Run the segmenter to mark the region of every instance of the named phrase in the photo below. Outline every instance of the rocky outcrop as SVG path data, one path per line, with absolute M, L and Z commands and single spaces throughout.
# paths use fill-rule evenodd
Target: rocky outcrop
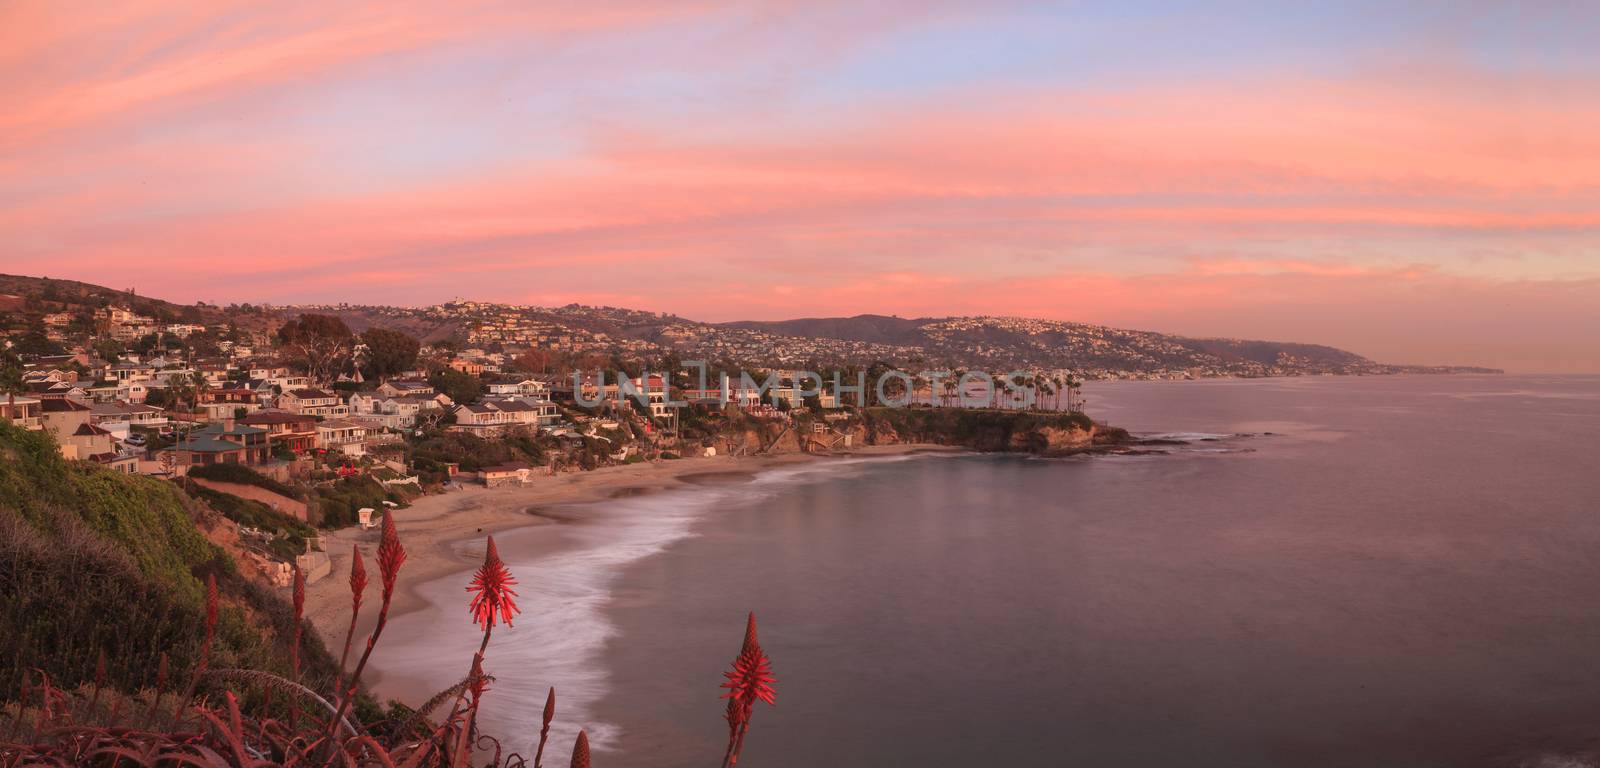
M 1127 439 L 1127 433 L 1121 429 L 1095 424 L 1083 414 L 948 408 L 874 408 L 862 411 L 860 423 L 853 428 L 857 443 L 868 445 L 889 445 L 909 443 L 925 443 L 964 447 L 985 452 L 1017 452 L 1045 456 L 1059 456 L 1101 451 L 1119 445 Z

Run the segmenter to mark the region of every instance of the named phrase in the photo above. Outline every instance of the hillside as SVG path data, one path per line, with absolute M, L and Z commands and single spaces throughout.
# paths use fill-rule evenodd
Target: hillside
M 119 290 L 80 281 L 0 274 L 0 310 L 15 312 L 29 308 L 47 312 L 91 310 L 114 305 L 128 308 L 138 313 L 173 321 L 184 319 L 195 322 L 214 321 L 222 317 L 221 309 L 204 305 L 184 305 L 142 295 L 131 290 Z
M 1382 373 L 1435 370 L 1409 366 L 1384 365 L 1347 351 L 1327 346 L 1287 342 L 1187 337 L 1079 323 L 1012 317 L 954 317 L 906 319 L 876 315 L 723 323 L 719 327 L 780 336 L 817 337 L 919 350 L 930 361 L 956 366 L 1068 368 L 1092 373 L 1139 372 L 1182 370 L 1201 375 L 1275 375 L 1315 373 Z
M 215 520 L 215 513 L 167 482 L 146 477 L 123 475 L 94 465 L 62 459 L 53 440 L 43 432 L 21 430 L 0 419 L 0 658 L 6 659 L 0 692 L 20 691 L 22 670 L 44 670 L 57 686 L 71 687 L 94 677 L 100 651 L 105 651 L 107 680 L 126 692 L 153 685 L 162 652 L 168 654 L 172 680 L 183 680 L 197 657 L 203 631 L 207 577 L 216 577 L 223 602 L 210 666 L 286 670 L 284 646 L 293 621 L 283 598 L 242 577 L 228 552 L 209 541 L 196 525 Z M 332 659 L 314 640 L 305 656 L 309 670 L 331 673 Z
M 35 328 L 48 312 L 84 313 L 108 305 L 127 306 L 167 321 L 219 323 L 263 335 L 299 312 L 335 314 L 357 333 L 373 326 L 398 330 L 427 343 L 450 341 L 461 347 L 490 350 L 538 348 L 566 355 L 569 362 L 590 354 L 649 360 L 671 353 L 685 360 L 705 360 L 741 367 L 865 366 L 880 362 L 921 369 L 1070 370 L 1082 378 L 1250 376 L 1464 372 L 1496 372 L 1484 368 L 1411 366 L 1380 363 L 1352 352 L 1322 345 L 1276 341 L 1188 337 L 1064 321 L 992 316 L 908 319 L 874 314 L 709 324 L 669 314 L 621 308 L 572 304 L 558 307 L 519 306 L 459 300 L 427 307 L 365 306 L 341 304 L 285 307 L 181 305 L 80 282 L 0 275 L 0 328 L 16 334 Z

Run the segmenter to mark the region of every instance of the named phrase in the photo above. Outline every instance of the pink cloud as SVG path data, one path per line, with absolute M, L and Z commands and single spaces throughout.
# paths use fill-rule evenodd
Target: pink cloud
M 1422 79 L 1386 72 L 1337 78 L 1285 77 L 1092 87 L 979 85 L 912 97 L 883 97 L 799 117 L 790 95 L 746 92 L 687 106 L 640 97 L 637 112 L 572 115 L 557 135 L 530 131 L 529 145 L 550 140 L 560 151 L 516 153 L 385 184 L 344 184 L 365 167 L 343 158 L 362 143 L 275 105 L 328 79 L 370 77 L 494 43 L 568 45 L 671 23 L 728 18 L 726 3 L 627 3 L 573 13 L 540 3 L 342 5 L 317 12 L 138 1 L 84 19 L 46 3 L 0 8 L 0 258 L 6 269 L 121 285 L 154 279 L 177 299 L 435 301 L 457 295 L 508 300 L 611 301 L 712 319 L 866 312 L 1029 314 L 1188 332 L 1269 335 L 1291 331 L 1381 357 L 1432 362 L 1455 336 L 1448 323 L 1422 323 L 1423 307 L 1468 324 L 1490 311 L 1527 337 L 1570 338 L 1560 327 L 1590 328 L 1575 299 L 1595 299 L 1595 233 L 1600 217 L 1600 86 L 1581 77 L 1518 76 L 1513 83 L 1435 64 Z M 778 3 L 754 10 L 677 64 L 699 75 L 758 54 L 777 29 L 838 55 L 905 21 L 882 8 L 836 36 L 852 5 L 828 6 L 821 23 L 799 13 L 814 7 Z M 520 127 L 499 82 L 473 81 L 451 96 L 445 116 L 515 134 Z M 1406 342 L 1340 319 L 1353 312 L 1429 328 L 1432 336 Z M 263 122 L 268 130 L 170 131 L 203 110 L 211 121 Z M 545 78 L 595 78 L 628 65 L 583 58 L 581 67 L 539 73 Z M 1494 341 L 1484 361 L 1525 359 L 1510 341 Z

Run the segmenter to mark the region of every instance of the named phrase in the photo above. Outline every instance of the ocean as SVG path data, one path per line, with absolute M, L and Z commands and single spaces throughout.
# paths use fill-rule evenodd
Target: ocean
M 758 766 L 1195 766 L 1416 766 L 1493 764 L 1574 753 L 1600 744 L 1600 377 L 1407 376 L 1091 383 L 1083 391 L 1096 419 L 1175 442 L 1161 455 L 1051 459 L 990 455 L 937 455 L 829 461 L 763 473 L 750 481 L 625 499 L 564 513 L 565 524 L 525 529 L 496 539 L 523 584 L 524 615 L 491 646 L 488 666 L 497 679 L 480 722 L 510 749 L 530 749 L 547 685 L 558 688 L 556 754 L 565 756 L 577 726 L 587 727 L 603 766 L 700 766 L 719 760 L 726 735 L 718 684 L 741 643 L 745 612 L 755 611 L 778 677 L 778 706 L 757 708 L 741 765 Z M 403 667 L 446 685 L 461 678 L 475 643 L 469 628 L 418 648 L 386 640 L 384 674 Z M 458 625 L 462 580 L 423 585 Z M 425 611 L 402 618 L 398 632 L 444 618 Z

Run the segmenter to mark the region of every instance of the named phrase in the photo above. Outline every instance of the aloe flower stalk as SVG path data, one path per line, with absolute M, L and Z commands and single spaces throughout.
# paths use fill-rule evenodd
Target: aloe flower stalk
M 549 730 L 555 710 L 555 689 L 551 687 L 548 693 L 542 716 L 542 724 L 533 768 L 542 768 L 542 755 L 548 738 Z
M 364 596 L 364 591 L 368 583 L 368 579 L 359 546 L 352 545 L 352 561 L 349 579 L 352 606 L 350 623 L 341 654 L 337 677 L 338 689 L 342 691 L 344 675 Z
M 218 619 L 219 607 L 219 601 L 218 590 L 215 575 L 211 573 L 207 580 L 207 595 L 205 605 L 205 632 L 198 664 L 198 669 L 201 673 L 206 669 L 215 633 L 215 627 Z
M 300 680 L 300 651 L 302 640 L 302 628 L 305 598 L 305 581 L 303 572 L 296 565 L 293 569 L 292 602 L 293 612 L 293 624 L 290 657 L 291 678 L 297 682 Z M 294 728 L 297 722 L 297 709 L 291 700 L 289 715 L 290 728 Z M 268 691 L 268 701 L 272 700 Z
M 504 621 L 510 628 L 512 619 L 519 610 L 514 601 L 516 594 L 513 588 L 517 582 L 499 556 L 492 536 L 487 539 L 485 559 L 465 590 L 473 594 L 468 607 L 475 623 L 483 628 L 483 637 L 478 650 L 473 659 L 468 679 L 481 686 L 483 660 L 496 621 Z M 466 734 L 474 734 L 478 702 L 482 691 L 474 690 L 467 712 Z
M 759 644 L 756 619 L 752 611 L 748 617 L 744 643 L 729 672 L 723 673 L 728 680 L 720 686 L 729 690 L 721 697 L 728 699 L 726 719 L 729 724 L 729 741 L 723 763 L 724 768 L 731 768 L 737 764 L 755 702 L 759 700 L 771 705 L 775 704 L 775 692 L 772 686 L 776 681 L 772 673 L 771 662 Z
M 152 723 L 157 712 L 162 698 L 165 692 L 169 674 L 169 661 L 167 653 L 163 651 L 159 655 L 155 684 L 155 694 L 152 698 L 151 703 L 144 716 L 144 723 L 147 728 Z M 24 676 L 24 688 L 26 685 L 26 676 Z
M 374 630 L 369 636 L 364 650 L 347 684 L 341 693 L 338 709 L 329 724 L 327 738 L 332 739 L 337 726 L 350 706 L 358 687 L 359 680 L 386 625 L 398 573 L 406 558 L 406 552 L 400 541 L 391 514 L 385 514 L 378 554 L 378 563 L 382 588 L 380 610 Z M 356 579 L 352 573 L 352 583 Z
M 296 566 L 293 570 L 292 605 L 294 622 L 290 655 L 291 671 L 295 679 L 299 680 L 300 668 L 300 649 L 302 638 L 302 625 L 304 614 L 305 592 L 305 581 L 303 572 Z
M 200 649 L 198 661 L 183 697 L 174 713 L 172 724 L 174 725 L 192 700 L 200 679 L 207 669 L 219 613 L 219 597 L 215 574 L 209 574 L 207 578 L 207 595 L 205 603 L 205 611 L 204 638 Z
M 91 714 L 97 711 L 101 693 L 106 681 L 107 673 L 107 660 L 103 646 L 98 652 L 94 675 L 94 681 L 93 694 L 88 706 Z

